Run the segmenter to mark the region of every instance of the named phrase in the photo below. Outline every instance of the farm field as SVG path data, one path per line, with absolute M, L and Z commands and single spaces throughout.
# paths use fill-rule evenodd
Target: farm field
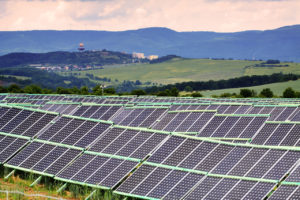
M 250 75 L 267 75 L 275 73 L 291 73 L 300 74 L 300 63 L 284 63 L 289 65 L 289 67 L 246 67 L 261 63 L 261 61 L 228 60 L 193 59 L 178 59 L 178 58 L 163 63 L 153 64 L 138 64 L 126 66 L 104 67 L 104 69 L 92 70 L 78 72 L 81 75 L 74 75 L 81 78 L 86 77 L 86 74 L 93 74 L 93 75 L 101 78 L 105 77 L 110 78 L 113 80 L 118 79 L 119 81 L 128 80 L 133 80 L 131 81 L 139 80 L 143 82 L 149 81 L 154 83 L 165 84 L 190 81 L 202 81 L 226 79 Z M 77 74 L 77 72 L 60 72 L 63 75 L 70 75 L 70 73 Z
M 295 80 L 297 81 L 292 81 L 277 83 L 268 84 L 257 86 L 250 87 L 246 87 L 244 88 L 254 90 L 258 93 L 265 88 L 269 88 L 273 91 L 274 95 L 281 96 L 283 92 L 286 88 L 290 87 L 297 91 L 300 91 L 300 80 Z M 236 93 L 238 94 L 242 88 L 231 88 L 227 89 L 217 90 L 204 91 L 200 91 L 202 95 L 206 96 L 204 97 L 209 97 L 213 95 L 219 95 L 225 93 Z M 181 94 L 186 94 L 186 92 L 182 92 Z

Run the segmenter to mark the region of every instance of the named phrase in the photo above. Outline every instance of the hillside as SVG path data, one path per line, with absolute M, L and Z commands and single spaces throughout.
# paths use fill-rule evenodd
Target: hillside
M 260 31 L 247 31 L 231 33 L 221 33 L 200 31 L 190 32 L 178 32 L 165 28 L 147 28 L 136 30 L 108 32 L 110 31 L 26 31 L 4 31 L 0 32 L 1 49 L 0 52 L 2 55 L 13 52 L 38 52 L 61 51 L 76 51 L 79 43 L 83 42 L 87 49 L 110 49 L 115 51 L 136 52 L 143 52 L 147 55 L 151 54 L 164 55 L 173 54 L 184 57 L 193 58 L 206 58 L 211 57 L 215 58 L 254 59 L 278 59 L 284 61 L 295 61 L 300 62 L 300 25 L 295 25 L 272 30 Z
M 85 78 L 87 78 L 86 74 L 92 74 L 97 77 L 105 77 L 113 79 L 118 79 L 119 81 L 130 80 L 134 81 L 139 80 L 143 82 L 149 81 L 153 83 L 166 84 L 191 81 L 203 81 L 227 79 L 250 75 L 269 75 L 275 73 L 287 73 L 300 74 L 300 63 L 284 63 L 290 65 L 287 67 L 255 67 L 255 65 L 261 63 L 260 61 L 229 60 L 192 59 L 181 59 L 177 58 L 166 62 L 155 64 L 137 64 L 124 67 L 121 66 L 112 68 L 107 68 L 96 70 L 81 71 L 79 77 L 78 73 L 66 72 L 60 73 L 63 75 L 68 75 L 72 74 L 78 77 Z
M 103 50 L 101 51 L 95 51 L 73 52 L 60 52 L 38 53 L 11 53 L 6 55 L 0 56 L 0 67 L 13 67 L 21 65 L 36 64 L 65 64 L 88 65 L 94 65 L 99 66 L 113 64 L 119 64 L 132 63 L 133 59 L 131 55 L 123 53 Z
M 291 81 L 279 83 L 266 84 L 264 85 L 249 87 L 242 87 L 249 89 L 254 90 L 259 93 L 260 92 L 265 88 L 269 88 L 273 91 L 274 95 L 281 96 L 282 96 L 284 90 L 289 87 L 293 88 L 296 91 L 300 91 L 300 80 L 295 80 L 297 81 Z M 234 93 L 238 94 L 239 93 L 241 88 L 232 88 L 228 89 L 216 90 L 205 91 L 201 91 L 201 94 L 207 97 L 209 97 L 213 95 L 220 95 L 226 93 Z M 186 92 L 182 92 L 181 94 L 186 94 Z
M 14 83 L 20 85 L 18 86 L 24 87 L 31 84 L 35 84 L 40 86 L 44 88 L 55 89 L 58 87 L 65 87 L 70 88 L 75 86 L 79 88 L 84 86 L 93 87 L 96 85 L 95 82 L 91 82 L 90 80 L 86 78 L 82 79 L 71 76 L 66 77 L 58 75 L 57 73 L 44 71 L 39 69 L 27 67 L 20 67 L 18 68 L 13 67 L 9 68 L 0 68 L 0 86 L 4 86 L 9 85 Z

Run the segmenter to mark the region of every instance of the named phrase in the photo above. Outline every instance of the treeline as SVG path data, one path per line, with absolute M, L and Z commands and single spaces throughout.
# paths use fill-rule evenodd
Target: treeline
M 132 63 L 132 55 L 119 52 L 107 51 L 106 49 L 101 51 L 95 51 L 73 52 L 67 52 L 61 51 L 45 53 L 11 53 L 6 55 L 0 56 L 0 67 L 10 67 L 23 66 L 31 64 L 51 64 L 56 65 L 56 64 L 91 65 L 96 65 L 100 66 L 110 64 L 115 64 Z
M 17 93 L 40 94 L 65 94 L 88 95 L 120 95 L 118 96 L 127 95 L 134 95 L 141 96 L 146 95 L 169 96 L 177 97 L 181 95 L 178 89 L 174 87 L 170 90 L 168 89 L 161 91 L 157 93 L 153 93 L 149 94 L 145 90 L 141 89 L 136 89 L 129 92 L 125 92 L 117 93 L 114 87 L 108 88 L 104 88 L 100 85 L 96 85 L 95 87 L 91 88 L 84 86 L 80 88 L 75 87 L 69 88 L 57 87 L 55 90 L 46 88 L 42 88 L 37 85 L 28 85 L 22 88 L 16 84 L 12 84 L 6 87 L 0 86 L 0 93 Z M 240 93 L 224 93 L 218 96 L 214 95 L 211 97 L 216 98 L 271 98 L 275 97 L 290 98 L 300 98 L 300 91 L 296 91 L 289 87 L 283 91 L 282 96 L 276 96 L 270 88 L 264 88 L 259 94 L 257 91 L 249 89 L 240 89 Z M 202 93 L 196 92 L 192 92 L 182 96 L 189 97 L 203 97 Z
M 87 78 L 79 78 L 72 76 L 67 76 L 67 77 L 59 75 L 53 72 L 48 72 L 41 70 L 33 68 L 2 68 L 4 69 L 0 69 L 0 74 L 5 74 L 5 76 L 0 76 L 0 81 L 4 82 L 8 84 L 14 83 L 19 85 L 20 87 L 24 87 L 27 85 L 31 84 L 35 84 L 40 86 L 43 88 L 55 89 L 58 87 L 64 87 L 69 88 L 74 86 L 79 88 L 85 86 L 90 87 L 94 87 L 96 84 L 92 82 Z M 14 77 L 12 76 L 23 76 L 31 78 L 26 80 L 21 80 Z
M 38 85 L 34 84 L 28 85 L 24 87 L 20 87 L 20 86 L 16 84 L 12 84 L 6 87 L 2 86 L 0 86 L 0 93 L 18 93 L 39 94 L 66 94 L 87 95 L 111 95 L 116 94 L 116 90 L 113 88 L 104 88 L 102 89 L 101 85 L 97 85 L 91 89 L 90 88 L 86 86 L 81 86 L 83 87 L 79 88 L 75 86 L 71 88 L 58 87 L 54 89 L 43 88 Z
M 283 92 L 281 96 L 276 96 L 270 88 L 265 88 L 258 93 L 256 92 L 258 91 L 247 89 L 240 89 L 240 92 L 238 93 L 224 93 L 218 96 L 219 95 L 212 95 L 212 97 L 217 98 L 271 98 L 275 97 L 290 98 L 300 98 L 300 91 L 296 91 L 290 87 L 287 87 Z
M 300 76 L 300 75 L 276 73 L 277 74 L 267 75 L 263 75 L 245 76 L 237 78 L 234 78 L 226 80 L 212 81 L 214 80 L 206 81 L 194 81 L 178 83 L 165 85 L 166 86 L 159 86 L 161 87 L 154 86 L 146 89 L 147 94 L 148 93 L 157 93 L 161 91 L 165 91 L 166 89 L 170 90 L 174 87 L 178 89 L 180 91 L 184 91 L 188 88 L 191 90 L 197 91 L 204 90 L 213 90 L 231 88 L 248 87 L 267 84 L 280 82 L 284 82 L 292 80 L 297 80 Z

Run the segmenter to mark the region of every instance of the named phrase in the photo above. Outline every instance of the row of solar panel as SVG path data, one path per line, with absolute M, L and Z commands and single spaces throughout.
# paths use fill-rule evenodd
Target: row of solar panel
M 278 172 L 287 173 L 287 167 L 291 167 L 300 156 L 299 152 L 262 149 L 255 149 L 238 147 L 234 147 L 188 139 L 172 136 L 148 160 L 148 162 L 156 162 L 160 160 L 166 160 L 160 163 L 188 168 L 193 164 L 198 166 L 192 169 L 209 171 L 210 167 L 214 167 L 213 173 L 221 173 L 241 176 L 245 175 L 250 177 L 252 173 L 255 178 L 269 170 L 269 172 L 265 178 L 273 179 L 280 178 Z M 85 154 L 77 159 L 72 165 L 65 169 L 63 167 L 80 155 L 80 151 L 63 147 L 33 142 L 7 163 L 11 165 L 48 174 L 58 174 L 58 177 L 86 183 L 109 187 L 113 187 L 129 173 L 138 163 L 134 161 L 125 161 L 121 159 Z M 144 168 L 140 168 L 132 177 L 136 176 L 140 178 L 137 182 L 140 184 L 134 193 L 132 190 L 130 193 L 145 196 L 148 189 L 157 188 L 165 188 L 164 184 L 169 184 L 168 180 L 174 181 L 173 176 L 178 173 L 183 174 L 182 172 L 170 170 L 162 177 L 159 171 L 167 171 L 163 168 L 157 168 L 157 172 L 147 173 L 150 180 L 141 178 L 140 170 Z M 159 194 L 169 196 L 171 199 L 187 193 L 193 186 L 201 180 L 201 184 L 198 187 L 208 186 L 210 181 L 215 178 L 207 177 L 204 180 L 202 175 L 190 173 L 184 173 L 186 175 L 182 175 L 180 180 L 185 180 L 174 188 L 174 193 L 167 190 L 163 193 L 159 189 Z M 125 134 L 114 142 L 120 146 L 127 146 L 119 143 L 134 131 L 122 130 Z M 128 192 L 123 189 L 128 184 L 132 184 L 129 179 L 123 183 L 117 191 Z M 229 189 L 235 191 L 233 186 L 238 187 L 245 182 L 234 180 L 235 184 Z M 191 195 L 200 196 L 196 191 L 200 191 L 203 193 L 204 188 L 196 189 Z M 97 148 L 91 148 L 90 151 L 97 151 L 101 143 L 93 145 Z M 172 147 L 180 146 L 173 152 L 175 153 L 170 152 L 170 143 Z M 161 182 L 161 186 L 152 185 L 149 183 Z M 203 157 L 203 161 L 199 163 L 199 152 Z M 185 158 L 189 153 L 192 154 L 182 161 L 177 157 Z M 116 148 L 103 148 L 106 149 L 113 149 L 116 151 L 124 151 Z M 244 158 L 239 162 L 232 162 L 239 158 Z M 222 180 L 217 178 L 213 185 Z M 132 148 L 128 141 L 127 148 Z M 198 149 L 191 152 L 187 149 Z M 110 151 L 101 151 L 108 153 L 115 153 Z M 253 165 L 257 159 L 261 161 Z M 166 156 L 165 158 L 161 156 L 163 152 Z M 225 179 L 218 184 L 224 184 Z M 179 161 L 183 165 L 176 165 Z M 195 179 L 190 178 L 195 176 L 199 178 Z M 157 197 L 152 194 L 149 197 Z M 136 141 L 131 140 L 133 145 Z M 277 159 L 282 161 L 276 163 Z M 262 165 L 265 171 L 261 170 Z M 194 148 L 197 144 L 199 148 Z M 187 188 L 186 180 L 189 184 Z M 273 172 L 268 168 L 274 169 Z M 272 162 L 275 166 L 272 168 Z M 90 170 L 99 168 L 99 170 Z M 182 140 L 182 144 L 178 142 Z M 111 142 L 107 147 L 111 146 Z M 174 184 L 168 185 L 173 186 Z
M 275 103 L 275 104 L 284 102 L 289 103 L 300 103 L 300 100 L 294 99 L 290 100 L 284 99 L 217 99 L 209 98 L 193 99 L 179 98 L 181 97 L 173 98 L 167 98 L 145 97 L 105 97 L 105 99 L 97 97 L 90 96 L 86 97 L 73 95 L 39 95 L 17 94 L 10 94 L 8 95 L 1 95 L 1 100 L 4 99 L 10 102 L 14 102 L 13 101 L 5 98 L 6 96 L 10 98 L 14 97 L 18 98 L 19 97 L 23 97 L 26 99 L 48 99 L 54 101 L 64 101 L 83 102 L 87 102 L 102 103 L 106 100 L 107 102 L 110 101 L 110 104 L 114 104 L 115 99 L 123 103 L 131 102 L 134 103 L 146 102 L 153 103 L 169 102 L 171 103 L 175 102 L 182 103 L 189 103 L 210 102 L 233 103 L 237 102 L 244 103 L 255 103 L 270 104 Z M 17 100 L 15 99 L 14 103 L 20 103 L 25 100 Z
M 242 147 L 236 147 L 228 145 L 205 142 L 177 137 L 171 137 L 146 161 L 149 162 L 159 163 L 164 165 L 203 171 L 215 174 L 221 174 L 242 177 L 248 177 L 269 179 L 278 181 L 287 175 L 300 158 L 300 151 L 287 151 L 271 149 Z M 247 181 L 209 176 L 205 177 L 196 173 L 183 171 L 156 166 L 148 166 L 147 163 L 140 168 L 116 190 L 120 192 L 143 196 L 151 198 L 180 199 L 186 196 L 186 199 L 263 199 L 271 190 L 276 185 L 276 181 L 273 183 L 260 183 L 256 181 Z
M 89 151 L 105 153 L 111 155 L 118 155 L 136 158 L 143 158 L 154 150 L 161 142 L 165 142 L 148 160 L 149 162 L 162 163 L 171 166 L 177 166 L 182 162 L 188 165 L 192 162 L 195 162 L 193 157 L 189 158 L 189 154 L 193 154 L 194 150 L 190 147 L 200 148 L 201 144 L 194 146 L 198 143 L 187 142 L 188 139 L 176 136 L 169 136 L 164 134 L 129 130 L 122 128 L 109 128 L 109 124 L 80 119 L 75 119 L 67 117 L 57 117 L 56 115 L 30 111 L 25 109 L 0 107 L 1 111 L 0 130 L 3 132 L 25 136 L 32 137 L 38 136 L 39 139 L 76 146 L 87 147 L 94 142 Z M 41 172 L 52 174 L 58 174 L 64 170 L 64 167 L 78 157 L 82 152 L 78 150 L 66 147 L 60 148 L 66 148 L 63 152 L 58 150 L 55 151 L 45 146 L 52 144 L 40 144 L 44 147 L 39 147 L 32 151 L 35 153 L 28 154 L 32 145 L 40 142 L 36 141 L 25 148 L 8 162 L 11 166 L 16 166 Z M 235 155 L 232 149 L 238 149 L 238 147 L 233 148 L 232 146 L 216 144 L 217 146 L 206 153 L 207 157 L 200 161 L 196 159 L 196 163 L 197 169 L 193 166 L 189 168 L 193 169 L 210 171 L 212 166 L 218 166 L 220 161 L 225 157 L 231 163 L 236 164 L 236 170 L 237 172 L 245 166 L 251 166 L 250 161 L 255 162 L 249 158 L 253 158 L 259 153 L 252 149 L 243 154 L 241 154 L 241 150 L 237 150 Z M 279 153 L 270 152 L 274 150 L 263 149 L 269 152 L 260 155 L 266 160 L 262 164 L 258 164 L 259 162 L 253 166 L 260 165 L 268 167 L 280 175 L 288 172 L 298 159 L 298 152 L 291 151 L 287 151 L 280 155 L 283 151 L 275 150 Z M 185 122 L 188 123 L 193 122 L 195 116 L 200 117 L 207 112 L 198 113 L 188 112 L 177 113 L 168 113 L 165 117 L 174 115 L 174 123 L 172 120 L 165 126 L 173 127 Z M 291 133 L 297 137 L 297 124 L 265 124 L 265 126 L 273 125 L 277 125 L 273 130 L 273 134 L 269 137 L 278 139 L 277 135 L 283 135 L 279 133 Z M 0 143 L 4 147 L 14 147 L 19 150 L 29 141 L 25 139 L 17 139 L 10 136 L 2 136 Z M 98 176 L 93 183 L 89 178 L 94 176 L 91 174 L 83 180 L 89 183 L 109 187 L 115 187 L 103 184 L 104 178 L 107 178 L 108 172 L 104 173 L 101 171 L 106 168 L 99 168 Z M 116 165 L 121 163 L 121 161 L 110 161 L 114 164 L 104 166 L 115 166 L 110 169 L 119 169 L 115 173 L 120 175 L 122 179 L 135 167 L 129 168 L 122 173 L 118 172 L 126 165 Z M 169 198 L 182 195 L 175 192 L 180 190 L 186 196 L 188 191 L 181 189 L 180 185 L 187 186 L 185 182 L 178 184 L 177 188 L 174 192 L 168 191 L 162 195 Z M 53 162 L 59 161 L 56 168 L 55 166 L 49 169 L 46 160 L 42 161 L 43 158 L 48 155 Z M 139 122 L 135 124 L 141 124 L 139 120 L 144 118 L 147 109 L 141 109 L 139 114 L 140 118 L 137 117 L 130 121 L 131 123 L 138 119 Z M 278 158 L 284 161 L 277 163 L 271 163 L 273 154 L 278 155 Z M 263 178 L 274 175 L 273 173 L 261 175 L 265 171 L 259 172 L 254 172 L 254 174 L 258 173 Z M 67 158 L 59 157 L 69 151 L 77 151 L 77 153 L 70 153 L 66 154 Z M 239 158 L 236 154 L 241 155 L 243 159 L 232 162 L 232 158 Z M 18 140 L 20 144 L 15 147 L 12 142 L 17 142 L 12 140 Z M 18 128 L 25 131 L 18 132 L 14 130 Z M 106 182 L 117 183 L 111 180 L 113 176 Z M 239 175 L 240 176 L 250 176 L 248 173 Z M 48 168 L 39 168 L 35 165 L 41 166 L 45 166 Z M 202 177 L 201 182 L 210 177 Z M 230 173 L 225 171 L 224 174 L 235 175 Z M 88 145 L 80 146 L 81 142 Z M 146 144 L 152 144 L 148 149 Z M 181 156 L 185 156 L 187 160 L 183 159 Z M 35 121 L 29 120 L 30 116 Z M 289 164 L 283 167 L 283 163 Z M 54 148 L 61 147 L 54 145 Z M 184 120 L 189 118 L 190 116 L 191 120 Z M 95 129 L 98 124 L 99 129 Z M 248 153 L 250 157 L 246 159 Z M 196 184 L 192 188 L 196 189 Z M 235 190 L 233 186 L 230 190 Z M 133 109 L 133 112 L 139 109 Z M 161 109 L 165 112 L 167 109 Z M 1 151 L 5 153 L 10 151 Z M 232 157 L 226 157 L 232 154 Z M 84 171 L 90 171 L 89 168 Z M 121 180 L 116 178 L 117 182 Z M 200 184 L 197 178 L 197 184 Z M 49 123 L 53 120 L 53 124 Z M 169 126 L 169 123 L 174 125 Z M 144 183 L 144 180 L 139 181 Z M 215 118 L 220 116 L 213 116 Z M 276 176 L 274 179 L 278 180 Z M 253 150 L 252 154 L 249 153 Z M 206 186 L 207 184 L 202 184 Z M 202 142 L 197 140 L 195 141 Z

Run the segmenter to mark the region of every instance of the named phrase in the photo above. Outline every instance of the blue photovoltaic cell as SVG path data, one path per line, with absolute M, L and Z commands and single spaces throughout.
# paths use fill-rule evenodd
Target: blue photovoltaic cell
M 228 200 L 251 199 L 300 199 L 300 187 L 295 185 L 300 181 L 298 162 L 300 158 L 300 152 L 296 150 L 275 149 L 269 146 L 300 146 L 300 126 L 292 121 L 300 121 L 298 104 L 300 100 L 294 99 L 268 99 L 250 98 L 246 99 L 222 98 L 190 98 L 174 97 L 170 98 L 145 96 L 141 97 L 133 96 L 107 97 L 95 96 L 55 95 L 4 94 L 0 96 L 1 103 L 11 104 L 6 107 L 0 107 L 0 163 L 7 167 L 30 170 L 35 173 L 45 173 L 57 178 L 105 187 L 115 191 L 147 198 L 177 200 L 181 199 L 194 200 L 203 199 L 212 200 L 223 199 Z M 94 119 L 111 120 L 116 124 L 130 126 L 125 128 Z M 249 143 L 268 146 L 264 147 L 255 146 L 249 147 L 238 143 Z M 59 112 L 59 115 L 39 111 L 38 109 Z M 248 138 L 242 141 L 235 139 L 226 140 L 217 138 Z M 81 116 L 82 118 L 73 118 L 62 114 Z M 25 105 L 34 109 L 21 108 L 21 102 Z M 275 187 L 283 177 L 285 182 Z M 267 121 L 278 121 L 278 123 L 264 123 Z M 269 179 L 275 182 L 266 182 L 262 179 Z M 235 115 L 237 114 L 259 114 L 257 115 Z M 184 111 L 170 113 L 171 110 Z M 212 110 L 206 113 L 199 110 Z M 287 107 L 283 104 L 295 104 Z M 261 115 L 270 113 L 270 117 Z M 160 132 L 155 130 L 162 130 L 170 132 Z M 199 137 L 214 137 L 214 139 Z M 281 122 L 289 119 L 288 123 Z M 229 115 L 215 115 L 223 113 Z M 246 177 L 244 181 L 240 177 Z

